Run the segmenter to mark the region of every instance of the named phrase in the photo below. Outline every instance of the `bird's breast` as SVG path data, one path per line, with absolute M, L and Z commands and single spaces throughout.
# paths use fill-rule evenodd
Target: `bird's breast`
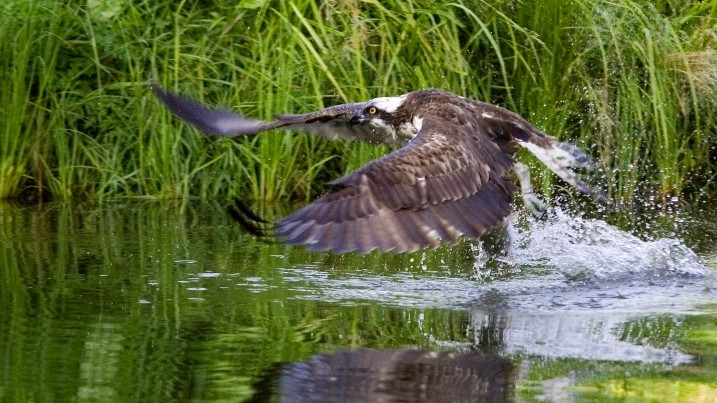
M 423 118 L 416 116 L 409 121 L 405 122 L 398 126 L 397 135 L 399 139 L 405 140 L 409 140 L 415 137 L 422 127 L 423 122 Z

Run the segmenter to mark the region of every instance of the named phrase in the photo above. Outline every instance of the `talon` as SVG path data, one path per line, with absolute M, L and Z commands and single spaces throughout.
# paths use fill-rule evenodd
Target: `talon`
M 546 219 L 547 215 L 547 205 L 539 198 L 532 193 L 527 194 L 522 195 L 525 207 L 529 210 L 534 217 L 540 220 Z

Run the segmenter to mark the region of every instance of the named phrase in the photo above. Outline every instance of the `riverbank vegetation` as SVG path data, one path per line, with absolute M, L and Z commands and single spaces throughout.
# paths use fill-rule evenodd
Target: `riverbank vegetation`
M 51 0 L 7 1 L 0 9 L 0 178 L 0 198 L 24 197 L 61 199 L 134 197 L 175 198 L 262 198 L 266 200 L 315 197 L 325 182 L 385 153 L 385 149 L 276 132 L 243 139 L 210 139 L 174 118 L 154 99 L 146 85 L 150 80 L 212 105 L 225 105 L 248 116 L 269 119 L 273 113 L 304 112 L 333 104 L 403 93 L 425 87 L 436 87 L 503 106 L 523 115 L 545 132 L 576 143 L 593 157 L 601 170 L 593 179 L 614 199 L 628 207 L 648 196 L 655 204 L 714 196 L 717 135 L 717 22 L 712 16 L 717 2 L 603 0 L 543 1 L 458 1 L 450 3 L 423 1 L 240 1 L 170 2 L 91 0 L 66 4 Z M 557 179 L 535 166 L 544 192 L 551 192 Z

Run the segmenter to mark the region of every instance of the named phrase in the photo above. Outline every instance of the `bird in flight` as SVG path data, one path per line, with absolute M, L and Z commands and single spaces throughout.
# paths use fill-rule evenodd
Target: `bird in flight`
M 212 109 L 152 84 L 151 89 L 172 113 L 206 133 L 221 136 L 251 135 L 274 129 L 302 131 L 332 139 L 359 140 L 377 144 L 397 145 L 401 147 L 330 183 L 333 187 L 329 192 L 306 206 L 274 223 L 273 234 L 289 245 L 304 245 L 313 250 L 329 250 L 337 253 L 381 251 L 410 252 L 423 248 L 436 248 L 441 242 L 456 243 L 461 237 L 476 238 L 503 224 L 512 211 L 513 194 L 517 190 L 512 181 L 513 176 L 518 177 L 524 204 L 535 213 L 544 212 L 546 207 L 533 193 L 527 166 L 515 160 L 512 155 L 521 147 L 525 147 L 557 175 L 582 193 L 594 196 L 595 192 L 570 168 L 590 167 L 589 159 L 573 144 L 561 142 L 539 131 L 519 115 L 503 108 L 436 89 L 424 89 L 398 96 L 375 98 L 365 102 L 337 105 L 306 114 L 275 115 L 273 122 L 250 119 L 224 109 Z M 246 219 L 260 221 L 259 217 L 245 211 Z

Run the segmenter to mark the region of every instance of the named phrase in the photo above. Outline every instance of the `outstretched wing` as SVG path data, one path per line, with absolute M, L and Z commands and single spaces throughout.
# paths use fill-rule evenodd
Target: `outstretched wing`
M 254 134 L 282 126 L 280 122 L 267 122 L 245 118 L 225 109 L 211 109 L 187 98 L 167 91 L 157 84 L 150 84 L 150 87 L 158 98 L 163 102 L 172 113 L 201 130 L 209 134 L 224 136 L 234 136 Z
M 539 131 L 523 118 L 515 113 L 500 107 L 476 101 L 474 105 L 483 120 L 487 133 L 500 144 L 513 148 L 517 145 L 527 149 L 557 175 L 582 193 L 595 197 L 599 196 L 596 191 L 580 179 L 578 174 L 570 168 L 592 168 L 588 157 L 576 146 L 570 143 L 560 141 Z M 511 153 L 515 151 L 514 149 L 504 151 Z
M 373 250 L 404 252 L 436 246 L 442 241 L 455 243 L 462 234 L 475 239 L 501 223 L 512 210 L 511 204 L 514 187 L 505 177 L 515 161 L 486 136 L 476 124 L 449 125 L 426 118 L 417 136 L 406 146 L 383 157 L 344 177 L 332 182 L 336 186 L 334 190 L 305 207 L 279 221 L 275 227 L 276 235 L 290 244 L 305 244 L 315 250 L 331 250 L 339 253 L 354 251 L 364 253 Z
M 360 140 L 372 143 L 381 143 L 394 144 L 394 136 L 388 135 L 377 128 L 366 125 L 351 124 L 351 117 L 364 108 L 365 103 L 357 103 L 337 105 L 306 114 L 298 114 L 276 115 L 274 121 L 264 121 L 247 118 L 225 109 L 211 109 L 185 97 L 167 91 L 157 84 L 149 85 L 158 98 L 177 116 L 207 133 L 220 136 L 237 136 L 254 134 L 269 130 L 280 128 L 296 131 L 302 131 L 321 136 L 329 139 Z

